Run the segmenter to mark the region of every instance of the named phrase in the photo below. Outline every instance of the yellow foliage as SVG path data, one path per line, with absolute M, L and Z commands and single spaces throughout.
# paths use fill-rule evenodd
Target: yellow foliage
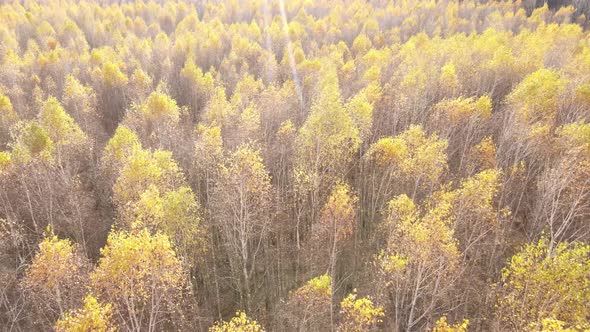
M 495 168 L 497 164 L 496 158 L 496 154 L 497 150 L 495 144 L 490 136 L 486 136 L 476 145 L 471 148 L 470 155 L 470 161 L 475 164 L 481 169 Z
M 447 168 L 447 157 L 445 151 L 448 144 L 446 140 L 440 139 L 435 135 L 427 137 L 421 126 L 412 125 L 408 130 L 395 137 L 389 137 L 383 138 L 373 144 L 367 152 L 367 158 L 376 162 L 378 166 L 391 168 L 393 172 L 398 172 L 400 176 L 406 177 L 419 182 L 436 183 Z
M 39 156 L 41 160 L 52 161 L 55 147 L 53 142 L 44 128 L 34 121 L 30 121 L 23 123 L 17 124 L 14 129 L 16 138 L 12 146 L 12 155 L 15 161 L 23 163 L 27 163 L 34 157 Z
M 11 163 L 11 155 L 9 152 L 1 151 L 0 152 L 0 174 L 1 174 L 6 171 L 9 167 Z
M 110 62 L 105 62 L 102 67 L 101 74 L 102 74 L 102 78 L 107 87 L 114 87 L 116 88 L 124 86 L 128 83 L 128 79 L 126 75 L 121 71 L 120 67 L 116 63 Z
M 299 168 L 313 172 L 327 171 L 330 175 L 341 172 L 351 160 L 360 145 L 359 131 L 350 115 L 346 111 L 341 102 L 337 76 L 335 71 L 330 65 L 323 74 L 319 84 L 319 93 L 311 108 L 309 116 L 299 131 L 296 144 Z
M 365 140 L 369 137 L 373 123 L 373 102 L 369 101 L 367 89 L 364 89 L 354 96 L 346 103 L 345 107 L 347 111 L 350 115 L 355 124 L 358 129 L 361 140 Z
M 465 319 L 463 322 L 452 325 L 448 325 L 446 316 L 443 316 L 439 318 L 435 324 L 435 326 L 432 330 L 432 332 L 467 332 L 467 328 L 469 324 L 469 320 Z
M 91 275 L 91 284 L 98 297 L 112 303 L 115 311 L 124 311 L 134 308 L 136 314 L 140 314 L 142 310 L 157 310 L 157 308 L 148 308 L 149 300 L 160 301 L 165 297 L 179 291 L 185 283 L 185 275 L 181 262 L 177 257 L 167 236 L 159 234 L 151 235 L 148 230 L 143 230 L 133 234 L 122 232 L 114 232 L 109 235 L 106 246 L 101 249 L 102 256 L 99 260 L 97 266 Z
M 455 191 L 455 209 L 462 211 L 460 217 L 473 216 L 473 220 L 480 220 L 496 226 L 498 220 L 497 209 L 493 203 L 493 201 L 500 189 L 502 172 L 496 169 L 487 169 L 463 181 L 460 188 Z
M 590 124 L 583 122 L 576 122 L 568 124 L 562 126 L 557 129 L 556 132 L 560 146 L 564 151 L 571 150 L 571 151 L 590 152 Z
M 198 255 L 202 250 L 203 245 L 202 240 L 201 219 L 199 215 L 199 205 L 192 191 L 189 187 L 181 187 L 177 190 L 169 191 L 162 194 L 155 186 L 150 186 L 146 191 L 141 194 L 139 200 L 134 205 L 130 214 L 129 221 L 124 218 L 119 219 L 119 223 L 127 229 L 139 230 L 146 228 L 154 232 L 160 232 L 168 236 L 176 245 L 177 251 L 192 262 L 196 260 Z
M 68 75 L 66 78 L 66 84 L 65 82 L 63 101 L 67 108 L 71 107 L 70 111 L 79 111 L 83 113 L 88 113 L 93 112 L 93 109 L 95 101 L 94 98 L 96 97 L 94 91 L 92 87 L 83 85 L 74 75 Z
M 75 255 L 74 246 L 68 239 L 61 240 L 56 236 L 50 233 L 39 245 L 39 250 L 28 269 L 25 283 L 27 287 L 31 288 L 35 291 L 41 291 L 52 292 L 59 287 L 67 287 L 80 272 L 81 265 L 79 258 Z
M 46 131 L 50 139 L 55 143 L 58 148 L 62 146 L 69 145 L 78 144 L 87 140 L 86 134 L 81 130 L 70 115 L 66 113 L 62 106 L 56 98 L 50 96 L 43 105 L 39 115 L 39 123 Z
M 355 292 L 348 295 L 340 304 L 340 311 L 343 316 L 342 321 L 338 327 L 338 332 L 361 332 L 368 331 L 381 321 L 380 317 L 384 317 L 384 313 L 382 307 L 374 305 L 373 301 L 367 297 L 357 299 L 357 294 Z
M 120 171 L 120 175 L 115 184 L 113 189 L 114 193 L 113 199 L 117 206 L 121 209 L 128 207 L 128 204 L 138 200 L 141 194 L 145 191 L 152 185 L 156 186 L 159 190 L 166 191 L 176 188 L 184 181 L 184 177 L 180 169 L 174 160 L 170 152 L 159 150 L 152 152 L 138 149 L 130 151 L 132 152 L 128 159 Z
M 434 201 L 432 206 L 426 205 L 418 208 L 412 200 L 405 195 L 396 196 L 389 203 L 388 215 L 386 222 L 390 230 L 387 249 L 377 257 L 377 266 L 393 278 L 403 278 L 403 274 L 411 274 L 416 266 L 433 269 L 445 268 L 438 272 L 447 278 L 459 264 L 459 254 L 456 241 L 453 237 L 454 232 L 451 226 L 453 222 L 452 204 L 455 194 L 451 193 L 441 193 Z
M 227 99 L 224 88 L 219 86 L 214 89 L 212 96 L 207 105 L 204 115 L 204 119 L 206 124 L 216 126 L 224 126 L 236 112 Z
M 335 233 L 335 237 L 334 241 L 340 241 L 345 239 L 351 235 L 354 229 L 355 217 L 355 209 L 358 198 L 351 193 L 351 190 L 349 185 L 345 183 L 337 183 L 332 189 L 331 193 L 321 212 L 320 221 L 325 224 L 328 224 Z
M 277 131 L 276 135 L 277 139 L 281 141 L 282 142 L 286 142 L 290 141 L 290 139 L 294 137 L 296 132 L 296 128 L 291 120 L 285 120 L 281 125 Z
M 456 69 L 454 63 L 446 63 L 441 69 L 439 81 L 443 88 L 447 89 L 447 91 L 454 92 L 459 86 L 459 81 L 456 73 Z
M 492 112 L 492 104 L 491 99 L 487 96 L 483 96 L 477 99 L 473 98 L 465 98 L 461 97 L 451 100 L 445 100 L 438 103 L 434 106 L 435 112 L 439 112 L 445 119 L 450 122 L 449 125 L 456 126 L 463 122 L 473 118 L 477 119 L 486 120 L 490 119 Z
M 590 304 L 590 294 L 587 290 L 590 285 L 590 262 L 588 258 L 590 247 L 581 243 L 563 243 L 553 244 L 547 239 L 543 238 L 536 243 L 528 244 L 518 253 L 512 257 L 508 266 L 503 269 L 502 282 L 497 288 L 498 297 L 497 306 L 500 317 L 509 326 L 518 327 L 524 330 L 538 331 L 545 319 L 555 319 L 562 321 L 565 325 L 589 329 L 590 325 L 587 315 L 587 309 Z
M 230 321 L 224 322 L 217 322 L 213 327 L 209 328 L 209 332 L 264 332 L 264 330 L 256 321 L 251 319 L 242 311 L 238 311 L 234 317 Z
M 18 120 L 18 115 L 13 108 L 12 104 L 9 98 L 0 92 L 0 125 L 7 128 L 9 124 L 13 122 Z
M 93 295 L 87 295 L 84 301 L 84 305 L 81 309 L 68 313 L 55 324 L 55 330 L 58 332 L 113 332 L 117 330 L 112 320 L 112 305 L 108 304 L 102 305 Z
M 311 279 L 303 286 L 291 293 L 289 297 L 299 297 L 299 298 L 311 301 L 318 301 L 315 299 L 321 299 L 328 302 L 330 301 L 331 293 L 332 293 L 331 286 L 331 277 L 326 274 Z
M 155 91 L 150 94 L 148 98 L 138 109 L 140 114 L 148 121 L 154 123 L 166 123 L 177 124 L 180 119 L 180 110 L 175 100 L 161 92 Z
M 136 134 L 126 126 L 120 125 L 117 128 L 112 138 L 108 142 L 104 149 L 101 161 L 103 164 L 110 163 L 115 163 L 115 165 L 122 165 L 126 163 L 128 158 L 137 150 L 141 150 L 141 144 Z
M 540 69 L 525 77 L 521 83 L 515 88 L 507 98 L 520 118 L 520 119 L 529 123 L 540 121 L 551 123 L 553 122 L 558 111 L 560 94 L 563 91 L 565 82 L 560 77 L 558 73 L 554 71 L 546 69 Z

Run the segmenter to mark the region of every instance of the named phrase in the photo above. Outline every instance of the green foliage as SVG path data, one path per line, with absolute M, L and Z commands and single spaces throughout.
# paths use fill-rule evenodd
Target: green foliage
M 42 160 L 51 161 L 53 158 L 54 148 L 54 144 L 46 130 L 35 121 L 30 121 L 18 124 L 14 130 L 15 141 L 12 146 L 12 155 L 16 161 L 25 163 L 38 156 Z
M 18 115 L 15 111 L 9 97 L 5 95 L 0 92 L 0 125 L 3 127 L 7 127 L 7 125 L 17 120 L 18 120 Z
M 58 148 L 64 146 L 75 144 L 85 141 L 87 137 L 77 125 L 69 114 L 67 114 L 57 99 L 53 97 L 49 97 L 42 107 L 39 116 L 39 123 L 46 131 L 51 141 L 55 143 Z
M 126 164 L 127 160 L 133 155 L 136 150 L 141 150 L 141 144 L 135 132 L 126 127 L 121 125 L 116 130 L 112 138 L 108 142 L 104 149 L 101 161 L 104 164 L 113 164 L 119 166 Z

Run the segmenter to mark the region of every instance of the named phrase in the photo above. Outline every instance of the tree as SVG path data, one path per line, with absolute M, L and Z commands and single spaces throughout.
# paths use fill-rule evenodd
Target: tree
M 126 96 L 125 89 L 129 81 L 128 77 L 121 69 L 121 64 L 111 61 L 105 61 L 100 68 L 96 68 L 95 73 L 95 90 L 97 93 L 99 105 L 98 109 L 103 111 L 102 118 L 104 126 L 108 132 L 112 132 L 117 126 L 123 116 L 125 107 L 127 107 L 127 103 L 128 97 Z
M 8 152 L 0 151 L 0 174 L 4 173 L 9 167 L 11 163 L 11 154 Z
M 134 105 L 129 112 L 125 115 L 124 123 L 135 131 L 144 143 L 149 147 L 158 148 L 172 149 L 180 138 L 178 134 L 180 118 L 182 112 L 175 100 L 166 94 L 160 91 L 154 91 L 140 105 Z
M 359 137 L 364 143 L 368 140 L 370 136 L 373 123 L 373 115 L 374 101 L 371 100 L 371 93 L 374 87 L 367 87 L 351 98 L 345 105 L 346 109 L 359 131 Z
M 319 84 L 318 95 L 311 108 L 309 116 L 299 131 L 297 142 L 298 167 L 309 172 L 315 177 L 319 177 L 314 181 L 321 182 L 325 178 L 332 178 L 344 175 L 350 162 L 360 143 L 359 132 L 352 119 L 341 103 L 337 76 L 333 69 L 327 69 Z
M 72 149 L 80 149 L 81 145 L 85 144 L 88 139 L 86 135 L 78 126 L 70 115 L 66 113 L 62 106 L 56 98 L 50 97 L 45 101 L 39 114 L 39 123 L 46 131 L 51 141 L 55 143 L 57 162 L 61 163 L 67 153 L 71 153 Z
M 12 145 L 12 155 L 18 162 L 23 163 L 29 162 L 32 157 L 39 156 L 39 159 L 49 161 L 53 160 L 54 147 L 54 143 L 49 136 L 47 132 L 44 128 L 34 121 L 28 121 L 30 122 L 19 123 L 15 129 L 14 127 L 15 139 Z
M 430 121 L 433 123 L 429 126 L 443 138 L 447 139 L 451 148 L 447 152 L 450 160 L 458 160 L 457 169 L 461 171 L 463 169 L 469 148 L 479 141 L 483 138 L 482 132 L 492 115 L 492 100 L 487 96 L 483 96 L 477 99 L 475 98 L 465 98 L 461 97 L 449 100 L 446 99 L 434 105 L 432 115 Z
M 535 217 L 534 224 L 536 232 L 545 230 L 549 232 L 550 247 L 554 243 L 566 239 L 573 239 L 582 238 L 573 234 L 585 229 L 583 221 L 590 212 L 590 182 L 588 181 L 590 172 L 590 160 L 588 152 L 590 152 L 590 125 L 583 122 L 577 122 L 560 126 L 556 131 L 557 136 L 554 142 L 556 157 L 554 162 L 548 165 L 547 169 L 541 174 L 538 182 L 539 196 L 535 210 Z
M 243 306 L 249 311 L 253 295 L 253 278 L 256 278 L 255 272 L 260 261 L 260 256 L 264 251 L 264 246 L 269 228 L 270 216 L 268 212 L 271 201 L 271 190 L 270 177 L 260 157 L 260 152 L 247 145 L 242 145 L 234 151 L 224 164 L 220 165 L 220 178 L 213 194 L 213 206 L 216 212 L 214 216 L 224 239 L 232 271 L 235 275 Z
M 553 121 L 558 110 L 559 104 L 559 96 L 563 89 L 564 83 L 557 72 L 544 68 L 538 70 L 524 78 L 522 82 L 513 90 L 507 98 L 515 110 L 519 118 L 530 123 L 537 121 Z
M 8 141 L 10 132 L 9 130 L 12 125 L 19 119 L 18 115 L 15 111 L 9 97 L 4 95 L 5 94 L 0 93 L 0 147 L 5 146 Z
M 344 183 L 338 183 L 333 188 L 331 193 L 321 211 L 319 223 L 314 231 L 312 239 L 314 242 L 325 243 L 329 245 L 328 255 L 329 259 L 328 270 L 330 275 L 331 285 L 331 321 L 332 329 L 334 329 L 334 323 L 333 312 L 335 309 L 335 305 L 333 296 L 336 292 L 336 283 L 337 279 L 336 270 L 336 266 L 339 249 L 343 242 L 352 235 L 355 225 L 355 213 L 357 197 L 352 194 L 349 186 Z M 330 240 L 325 241 L 326 238 Z
M 393 195 L 405 193 L 415 199 L 423 196 L 423 190 L 434 191 L 448 167 L 446 151 L 448 144 L 446 140 L 440 138 L 435 134 L 427 136 L 422 127 L 412 125 L 409 129 L 394 137 L 385 137 L 372 144 L 364 156 L 364 161 L 368 163 L 366 167 L 368 180 L 363 189 L 365 193 L 362 197 L 366 200 L 361 203 L 367 207 L 367 220 L 373 220 L 378 212 L 384 208 L 388 198 Z
M 80 309 L 72 311 L 66 314 L 59 320 L 55 323 L 55 330 L 58 332 L 83 332 L 87 331 L 104 332 L 112 332 L 116 331 L 112 316 L 112 305 L 108 304 L 102 305 L 93 295 L 87 295 L 84 300 L 84 306 Z
M 107 180 L 108 189 L 111 190 L 120 172 L 127 163 L 129 158 L 137 151 L 141 150 L 142 146 L 136 133 L 124 125 L 119 125 L 114 134 L 107 143 L 103 151 L 100 163 L 101 170 L 106 178 Z
M 98 137 L 104 135 L 104 132 L 100 125 L 100 119 L 97 112 L 97 98 L 94 90 L 91 86 L 83 85 L 76 76 L 69 74 L 66 79 L 62 100 L 64 108 L 68 110 L 70 114 L 76 122 L 82 126 L 81 129 L 92 137 Z
M 185 80 L 185 82 L 181 84 L 182 101 L 186 104 L 190 106 L 191 112 L 191 118 L 194 123 L 199 117 L 200 113 L 208 101 L 214 90 L 214 79 L 210 72 L 205 73 L 189 58 L 185 63 L 180 74 L 181 78 Z
M 130 331 L 155 331 L 161 329 L 168 315 L 178 304 L 182 290 L 186 283 L 186 277 L 181 262 L 177 256 L 167 236 L 160 234 L 151 235 L 149 231 L 144 229 L 134 234 L 123 232 L 114 232 L 110 234 L 106 245 L 101 251 L 102 256 L 98 262 L 97 266 L 90 276 L 92 288 L 100 301 L 113 304 L 113 312 L 119 325 Z
M 67 240 L 60 240 L 57 236 L 50 232 L 39 245 L 39 250 L 27 270 L 22 285 L 32 306 L 36 310 L 39 324 L 48 329 L 57 319 L 68 311 L 78 306 L 80 300 L 84 293 L 84 289 L 87 283 L 88 263 L 71 241 Z
M 199 215 L 200 207 L 191 189 L 184 186 L 178 189 L 165 192 L 160 192 L 158 188 L 152 185 L 140 195 L 139 201 L 133 203 L 130 211 L 126 211 L 127 214 L 118 219 L 118 224 L 122 229 L 135 230 L 147 229 L 154 233 L 160 232 L 166 235 L 176 244 L 175 248 L 179 256 L 187 260 L 194 267 L 204 249 L 204 236 L 203 223 Z
M 377 270 L 381 285 L 387 290 L 391 303 L 389 323 L 409 331 L 415 328 L 425 325 L 424 319 L 429 317 L 440 307 L 444 308 L 444 296 L 451 285 L 460 263 L 460 254 L 457 248 L 457 243 L 453 236 L 450 194 L 446 193 L 441 193 L 440 197 L 433 197 L 429 203 L 420 208 L 406 195 L 397 196 L 389 202 L 389 211 L 386 225 L 390 231 L 387 246 L 379 255 L 376 262 Z
M 221 128 L 218 126 L 209 126 L 197 125 L 197 132 L 198 136 L 195 143 L 194 158 L 194 163 L 191 174 L 193 178 L 192 181 L 197 182 L 197 193 L 203 202 L 208 203 L 211 195 L 214 182 L 218 176 L 218 165 L 223 162 L 224 150 Z
M 503 121 L 504 130 L 498 144 L 499 154 L 505 157 L 500 161 L 504 166 L 513 165 L 523 161 L 528 163 L 533 176 L 538 175 L 542 162 L 542 156 L 547 155 L 547 150 L 550 145 L 549 139 L 557 120 L 557 115 L 560 109 L 565 82 L 556 71 L 547 69 L 540 69 L 525 77 L 513 90 L 507 97 L 511 111 L 505 113 Z
M 380 317 L 384 316 L 383 310 L 380 306 L 376 306 L 370 298 L 365 297 L 357 299 L 357 294 L 354 292 L 345 297 L 340 304 L 340 312 L 342 316 L 341 321 L 338 327 L 338 332 L 359 332 L 370 331 L 375 328 L 377 324 L 381 322 Z
M 359 130 L 341 102 L 338 81 L 336 73 L 332 66 L 327 66 L 318 85 L 318 94 L 312 105 L 309 115 L 298 133 L 296 140 L 295 182 L 300 194 L 301 204 L 309 207 L 309 225 L 318 217 L 319 206 L 327 195 L 326 191 L 347 173 L 351 162 L 360 145 Z M 297 225 L 299 234 L 299 221 Z
M 225 132 L 232 128 L 231 120 L 235 118 L 237 114 L 236 109 L 229 102 L 224 88 L 218 85 L 213 91 L 213 93 L 208 103 L 203 114 L 203 120 L 206 125 L 215 126 L 220 126 L 225 136 L 230 135 Z
M 256 321 L 251 319 L 242 311 L 238 311 L 235 315 L 230 321 L 224 322 L 217 322 L 213 327 L 209 328 L 209 332 L 264 332 L 264 330 Z
M 446 316 L 442 316 L 436 323 L 434 328 L 430 331 L 435 332 L 466 332 L 469 322 L 469 320 L 463 320 L 463 322 L 451 325 L 448 324 Z
M 587 315 L 587 309 L 590 304 L 590 294 L 587 290 L 590 284 L 589 274 L 590 270 L 590 263 L 587 258 L 590 253 L 590 246 L 577 242 L 572 243 L 562 242 L 551 248 L 550 243 L 545 237 L 535 243 L 527 244 L 516 254 L 512 257 L 508 265 L 502 272 L 501 282 L 497 286 L 497 314 L 503 327 L 532 331 L 537 330 L 547 323 L 546 319 L 562 321 L 563 325 L 583 329 L 588 329 L 590 325 Z
M 329 329 L 330 323 L 329 316 L 330 318 L 332 292 L 331 289 L 332 282 L 329 275 L 322 275 L 309 280 L 306 284 L 295 290 L 289 293 L 288 300 L 284 309 L 288 324 L 291 329 L 298 331 L 323 331 Z
M 135 149 L 132 153 L 120 171 L 120 175 L 115 184 L 113 190 L 113 200 L 121 213 L 129 207 L 129 203 L 135 202 L 141 197 L 139 196 L 153 185 L 161 191 L 166 191 L 176 189 L 184 182 L 184 178 L 180 169 L 172 157 L 170 152 L 158 150 L 152 152 L 147 150 Z

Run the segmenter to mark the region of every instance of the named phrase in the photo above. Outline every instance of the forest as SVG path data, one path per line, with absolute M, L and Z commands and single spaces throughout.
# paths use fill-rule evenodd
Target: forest
M 210 332 L 343 332 L 590 331 L 590 2 L 586 0 L 317 0 L 9 0 L 0 2 L 0 331 L 113 332 L 197 331 Z

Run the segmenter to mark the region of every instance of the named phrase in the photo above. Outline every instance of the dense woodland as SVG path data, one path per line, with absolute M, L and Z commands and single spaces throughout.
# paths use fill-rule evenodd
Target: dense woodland
M 555 1 L 336 0 L 145 2 L 122 1 L 26 0 L 0 4 L 0 331 L 250 331 L 590 331 L 590 37 L 589 32 L 590 4 L 587 0 Z

